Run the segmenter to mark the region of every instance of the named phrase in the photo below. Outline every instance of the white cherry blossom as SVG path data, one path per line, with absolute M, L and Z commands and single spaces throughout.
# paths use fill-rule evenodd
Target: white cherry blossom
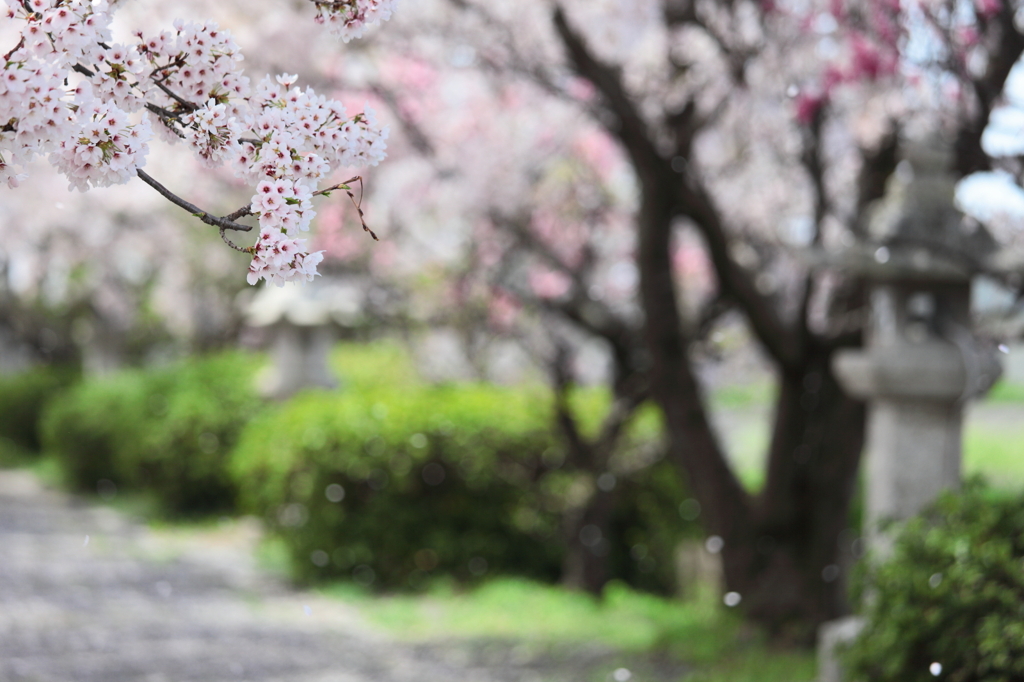
M 180 198 L 142 172 L 154 132 L 170 142 L 184 141 L 206 167 L 231 166 L 237 175 L 257 187 L 251 203 L 231 216 L 256 215 L 260 234 L 253 247 L 232 246 L 253 255 L 248 277 L 251 284 L 263 279 L 278 284 L 312 279 L 323 253 L 309 253 L 298 233 L 308 230 L 315 213 L 312 202 L 319 184 L 337 168 L 376 165 L 385 156 L 388 129 L 379 127 L 371 109 L 350 116 L 340 102 L 296 86 L 297 75 L 265 77 L 253 91 L 241 67 L 243 56 L 229 33 L 213 22 L 174 21 L 172 28 L 153 35 L 136 32 L 129 43 L 114 43 L 110 28 L 112 8 L 106 0 L 5 0 L 7 19 L 19 22 L 19 40 L 4 56 L 0 73 L 0 179 L 14 189 L 25 176 L 21 167 L 42 154 L 79 190 L 127 182 L 139 175 L 170 200 L 224 231 L 244 228 L 229 218 L 214 218 Z M 316 3 L 316 19 L 347 41 L 391 16 L 394 0 L 343 0 Z

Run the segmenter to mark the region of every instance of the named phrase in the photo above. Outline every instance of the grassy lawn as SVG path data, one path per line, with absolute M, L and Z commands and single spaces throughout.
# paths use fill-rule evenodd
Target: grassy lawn
M 814 678 L 814 662 L 811 654 L 772 651 L 711 593 L 685 602 L 638 593 L 619 583 L 610 584 L 602 601 L 557 587 L 515 579 L 496 579 L 469 591 L 457 592 L 442 582 L 425 595 L 372 596 L 346 583 L 322 589 L 323 593 L 357 607 L 368 620 L 399 639 L 422 642 L 462 640 L 515 642 L 523 646 L 544 647 L 550 652 L 582 646 L 600 645 L 612 653 L 605 670 L 597 668 L 592 679 L 612 679 L 611 672 L 621 666 L 627 668 L 646 657 L 676 661 L 678 673 L 669 679 L 685 682 L 808 682 Z M 645 679 L 638 671 L 636 679 Z
M 1024 386 L 1001 383 L 983 401 L 970 404 L 964 421 L 963 440 L 963 470 L 965 475 L 982 474 L 994 486 L 1008 490 L 1024 491 Z M 763 485 L 765 451 L 770 436 L 771 392 L 767 387 L 758 385 L 744 388 L 731 388 L 713 396 L 712 411 L 714 422 L 740 479 L 749 490 L 756 491 Z
M 965 474 L 981 474 L 994 486 L 1005 489 L 1024 491 L 1024 402 L 1012 403 L 1001 401 L 988 401 L 973 408 L 965 421 L 963 450 L 964 454 L 963 465 Z

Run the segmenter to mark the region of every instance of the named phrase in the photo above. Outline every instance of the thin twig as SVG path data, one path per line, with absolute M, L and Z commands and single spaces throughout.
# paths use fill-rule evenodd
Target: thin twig
M 72 70 L 82 74 L 87 77 L 91 78 L 95 76 L 95 72 L 81 64 L 76 64 L 72 66 Z
M 137 172 L 138 177 L 148 184 L 172 203 L 184 209 L 205 223 L 225 230 L 230 230 L 247 232 L 252 230 L 252 226 L 238 223 L 232 220 L 250 213 L 248 206 L 225 217 L 219 217 L 212 215 L 173 193 L 152 177 L 139 168 Z
M 162 119 L 171 120 L 180 117 L 180 112 L 173 112 L 165 108 L 158 105 L 147 102 L 145 105 L 146 109 L 150 111 Z
M 372 237 L 374 241 L 379 241 L 377 235 L 368 226 L 365 221 L 363 210 L 361 208 L 361 204 L 363 192 L 363 181 L 361 176 L 354 176 L 354 177 L 330 187 L 314 192 L 312 196 L 327 195 L 334 190 L 344 190 L 349 197 L 357 211 L 363 229 Z M 358 201 L 351 190 L 350 185 L 358 180 L 360 187 L 360 195 Z
M 160 81 L 154 80 L 153 82 L 159 89 L 189 112 L 192 112 L 197 110 L 201 107 L 189 101 L 176 94 Z
M 219 229 L 219 233 L 222 240 L 231 248 L 237 251 L 251 255 L 252 255 L 254 251 L 253 247 L 241 247 L 230 240 L 226 235 L 226 228 L 222 226 Z
M 222 217 L 223 220 L 225 220 L 234 222 L 243 217 L 253 215 L 251 205 L 246 205 L 229 214 Z
M 4 62 L 9 61 L 11 56 L 25 44 L 25 39 L 23 35 L 19 41 L 17 45 L 4 55 Z
M 149 75 L 149 79 L 156 81 L 163 82 L 167 80 L 183 66 L 184 62 L 180 57 L 176 57 L 174 61 L 162 66 L 156 66 Z M 159 79 L 155 77 L 158 72 L 161 74 Z

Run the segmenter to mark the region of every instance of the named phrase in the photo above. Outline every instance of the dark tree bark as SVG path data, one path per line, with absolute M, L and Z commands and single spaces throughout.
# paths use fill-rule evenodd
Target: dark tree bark
M 552 25 L 563 46 L 569 70 L 592 83 L 600 97 L 592 104 L 596 117 L 623 148 L 638 180 L 640 203 L 636 221 L 643 329 L 596 322 L 570 306 L 559 312 L 585 330 L 610 342 L 623 386 L 640 374 L 664 415 L 669 437 L 669 456 L 700 504 L 706 532 L 723 538 L 723 564 L 726 589 L 740 593 L 745 614 L 781 638 L 808 643 L 819 623 L 847 613 L 843 581 L 833 567 L 841 565 L 840 535 L 847 525 L 864 437 L 865 406 L 844 396 L 831 370 L 831 356 L 839 347 L 860 345 L 860 329 L 843 329 L 834 336 L 812 333 L 808 320 L 814 277 L 808 274 L 797 315 L 785 316 L 781 304 L 756 287 L 757 274 L 735 261 L 731 247 L 738 226 L 728 225 L 706 186 L 691 148 L 694 138 L 706 123 L 698 112 L 697 95 L 657 112 L 652 98 L 644 104 L 627 89 L 619 69 L 598 59 L 558 5 L 552 0 Z M 670 254 L 673 226 L 683 220 L 700 232 L 717 277 L 717 307 L 726 304 L 742 313 L 753 336 L 777 368 L 778 386 L 764 489 L 756 496 L 745 490 L 732 471 L 710 423 L 690 355 L 694 340 L 681 315 Z M 956 169 L 962 174 L 992 167 L 979 142 L 1011 68 L 1024 50 L 1024 38 L 1014 25 L 1012 6 L 1004 2 L 1002 10 L 978 23 L 989 56 L 985 72 L 971 81 L 974 105 L 961 110 L 955 129 Z M 729 41 L 719 22 L 707 22 L 710 10 L 732 11 L 732 3 L 695 3 L 688 0 L 665 0 L 664 19 L 669 27 L 687 26 L 705 31 L 722 53 L 737 92 L 746 87 L 746 65 L 758 46 Z M 863 150 L 852 216 L 842 216 L 852 234 L 863 238 L 868 207 L 881 196 L 897 161 L 898 123 L 892 122 L 892 130 L 874 150 Z M 584 525 L 601 526 L 607 519 L 607 498 L 597 495 L 566 528 L 575 553 L 566 563 L 566 576 L 589 589 L 599 589 L 601 570 L 577 541 Z M 824 217 L 837 217 L 826 194 L 826 162 L 821 147 L 821 130 L 827 111 L 821 109 L 807 131 L 803 161 L 813 199 L 817 246 Z M 832 302 L 849 313 L 864 305 L 864 283 L 848 282 Z M 543 68 L 525 68 L 522 73 L 556 96 L 561 90 Z M 596 444 L 579 442 L 581 458 L 597 462 L 601 457 L 586 449 Z M 666 55 L 680 77 L 690 66 Z M 456 6 L 484 11 L 475 3 L 452 0 Z M 638 335 L 645 352 L 639 360 L 634 350 Z
M 571 589 L 585 591 L 595 595 L 600 595 L 609 579 L 608 548 L 607 538 L 614 504 L 613 491 L 597 490 L 585 506 L 574 514 L 567 515 L 564 528 L 566 545 L 566 552 L 562 566 L 562 584 Z
M 692 101 L 654 123 L 675 137 L 672 150 L 658 144 L 616 68 L 598 60 L 556 5 L 551 18 L 574 71 L 594 84 L 608 113 L 608 130 L 620 142 L 637 174 L 641 195 L 637 224 L 639 243 L 637 255 L 651 393 L 664 413 L 670 440 L 670 455 L 701 505 L 706 531 L 724 539 L 722 554 L 726 588 L 741 594 L 744 612 L 780 638 L 810 644 L 818 624 L 846 613 L 845 588 L 838 570 L 843 552 L 838 540 L 848 521 L 865 429 L 865 406 L 844 395 L 831 369 L 831 355 L 838 347 L 860 345 L 861 330 L 846 331 L 833 338 L 811 333 L 807 318 L 814 277 L 808 276 L 798 316 L 784 321 L 775 301 L 757 291 L 753 273 L 742 268 L 730 255 L 728 229 L 692 163 L 691 142 L 702 125 Z M 702 234 L 717 276 L 719 295 L 743 313 L 754 336 L 777 367 L 779 380 L 764 490 L 755 497 L 745 491 L 732 472 L 711 427 L 689 355 L 691 342 L 680 314 L 670 254 L 673 222 L 684 218 Z M 1024 37 L 1014 26 L 1012 8 L 1007 4 L 982 27 L 990 54 L 986 72 L 974 80 L 975 105 L 957 124 L 955 169 L 962 174 L 991 167 L 979 141 L 1011 68 L 1024 51 Z M 862 236 L 868 206 L 881 196 L 897 161 L 898 124 L 874 150 L 863 150 L 854 214 L 848 228 Z M 829 210 L 820 145 L 821 113 L 808 132 L 803 161 L 815 199 L 814 222 L 818 229 Z M 851 312 L 864 304 L 864 283 L 852 282 L 840 290 L 832 304 Z M 666 22 L 702 25 L 693 3 L 671 2 L 666 5 Z M 682 173 L 672 167 L 672 157 L 686 159 Z M 742 68 L 735 85 L 742 88 Z
M 831 349 L 814 345 L 801 369 L 785 373 L 781 376 L 768 463 L 767 480 L 740 548 L 732 553 L 726 544 L 724 562 L 738 564 L 734 572 L 741 577 L 732 584 L 744 596 L 747 612 L 753 618 L 769 625 L 774 634 L 805 643 L 813 637 L 815 625 L 846 613 L 845 584 L 840 578 L 841 532 L 847 528 L 863 440 L 865 417 L 864 405 L 845 396 L 830 369 Z
M 646 314 L 646 339 L 652 361 L 652 392 L 664 412 L 670 436 L 670 456 L 686 478 L 703 511 L 706 530 L 724 540 L 722 555 L 726 589 L 740 593 L 746 614 L 780 638 L 809 644 L 818 624 L 847 613 L 844 585 L 836 571 L 841 561 L 840 534 L 847 526 L 864 431 L 864 406 L 843 395 L 830 369 L 831 346 L 815 342 L 800 343 L 801 355 L 788 357 L 782 366 L 765 487 L 760 497 L 753 498 L 742 487 L 730 469 L 710 425 L 688 355 L 688 343 L 678 311 L 669 248 L 673 212 L 668 191 L 658 192 L 656 187 L 644 192 L 639 221 L 641 239 L 638 260 L 641 277 L 641 302 Z
M 611 522 L 617 498 L 618 487 L 614 485 L 606 489 L 600 486 L 600 477 L 609 472 L 610 461 L 621 440 L 625 426 L 638 407 L 647 398 L 646 383 L 635 367 L 637 343 L 626 334 L 620 336 L 612 331 L 624 329 L 619 325 L 601 326 L 600 334 L 613 348 L 614 379 L 613 386 L 613 403 L 605 416 L 599 433 L 590 439 L 581 432 L 568 404 L 568 391 L 571 385 L 567 350 L 561 347 L 556 353 L 552 365 L 552 377 L 555 390 L 557 427 L 567 446 L 568 455 L 565 466 L 588 474 L 597 485 L 590 496 L 580 508 L 568 512 L 562 520 L 566 551 L 562 567 L 562 583 L 570 588 L 600 595 L 610 577 L 609 560 Z

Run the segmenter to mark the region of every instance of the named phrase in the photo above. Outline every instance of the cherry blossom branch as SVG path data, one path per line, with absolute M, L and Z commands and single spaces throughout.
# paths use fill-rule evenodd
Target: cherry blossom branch
M 813 189 L 813 216 L 811 221 L 812 231 L 811 246 L 816 247 L 821 245 L 824 220 L 829 211 L 830 204 L 825 183 L 825 170 L 822 155 L 822 144 L 821 133 L 828 107 L 822 106 L 816 109 L 804 131 L 804 148 L 800 157 L 800 161 L 808 175 Z M 810 313 L 812 297 L 815 290 L 816 273 L 809 269 L 803 275 L 803 290 L 801 294 L 796 322 L 799 334 L 806 339 L 812 335 L 810 325 Z
M 351 7 L 355 4 L 354 0 L 310 0 L 314 5 L 327 7 L 335 9 L 339 9 L 347 7 Z
M 561 428 L 569 446 L 569 461 L 573 466 L 597 473 L 605 470 L 630 418 L 635 414 L 636 410 L 649 396 L 649 383 L 643 373 L 632 373 L 629 379 L 618 386 L 612 404 L 602 421 L 600 432 L 594 437 L 588 438 L 582 431 L 570 405 L 569 393 L 574 383 L 569 366 L 570 352 L 565 341 L 556 341 L 554 356 L 549 363 L 549 370 L 552 380 L 557 423 Z
M 198 109 L 198 106 L 182 98 L 159 81 L 151 78 L 150 80 L 162 91 L 177 102 L 188 111 L 194 111 Z M 180 113 L 171 111 L 150 102 L 146 102 L 144 106 L 163 120 L 172 120 L 179 117 Z M 89 68 L 81 64 L 76 64 L 72 66 L 72 70 L 85 76 L 91 78 L 95 76 L 96 72 Z M 181 136 L 180 131 L 175 130 L 175 133 Z
M 496 226 L 511 235 L 517 245 L 523 252 L 539 258 L 548 265 L 569 278 L 573 284 L 570 296 L 554 299 L 535 296 L 510 281 L 502 281 L 513 277 L 514 259 L 507 254 L 493 279 L 505 289 L 515 293 L 516 297 L 536 307 L 566 319 L 587 332 L 606 341 L 609 345 L 616 363 L 626 375 L 630 374 L 628 368 L 636 365 L 637 351 L 642 345 L 634 330 L 626 323 L 605 303 L 590 298 L 587 294 L 586 282 L 589 278 L 589 260 L 579 268 L 571 268 L 543 241 L 530 234 L 522 217 L 511 217 L 492 212 L 490 217 Z
M 758 52 L 756 48 L 732 46 L 722 33 L 696 11 L 696 2 L 694 8 L 690 23 L 700 28 L 718 47 L 729 66 L 729 72 L 734 81 L 741 84 L 745 82 L 747 65 Z
M 822 224 L 830 209 L 830 203 L 825 184 L 825 168 L 822 156 L 821 133 L 827 107 L 820 107 L 806 128 L 803 152 L 800 156 L 800 161 L 808 175 L 813 189 L 813 215 L 812 224 L 813 230 L 812 243 L 815 247 L 820 244 L 822 236 Z
M 226 228 L 222 226 L 219 229 L 219 234 L 223 242 L 228 246 L 234 250 L 251 255 L 254 253 L 255 247 L 243 247 L 235 243 L 228 238 L 226 234 Z
M 169 201 L 192 214 L 206 224 L 220 228 L 222 233 L 226 230 L 240 231 L 245 232 L 251 231 L 253 226 L 233 222 L 239 218 L 251 214 L 250 207 L 244 207 L 235 212 L 224 217 L 218 217 L 207 212 L 175 194 L 140 168 L 136 170 L 137 176 Z
M 6 15 L 24 23 L 21 39 L 0 64 L 4 86 L 0 127 L 0 179 L 14 189 L 26 176 L 23 165 L 38 155 L 49 154 L 51 163 L 68 178 L 71 187 L 83 191 L 139 178 L 168 200 L 218 230 L 223 241 L 233 249 L 253 256 L 247 279 L 252 285 L 262 278 L 278 284 L 314 277 L 324 252 L 308 252 L 303 234 L 315 216 L 310 198 L 343 189 L 355 207 L 364 230 L 376 239 L 363 214 L 361 176 L 319 191 L 313 190 L 334 168 L 375 165 L 385 156 L 387 128 L 379 126 L 370 109 L 350 117 L 341 102 L 295 86 L 296 75 L 265 76 L 254 91 L 240 69 L 241 53 L 229 34 L 211 22 L 175 22 L 175 30 L 146 38 L 142 31 L 134 34 L 141 42 L 122 44 L 111 41 L 111 6 L 104 3 L 9 0 Z M 239 174 L 256 188 L 251 203 L 226 216 L 215 216 L 179 196 L 142 170 L 156 124 L 186 142 L 204 166 L 214 168 L 233 161 Z M 346 41 L 360 36 L 365 28 L 391 18 L 394 0 L 339 0 L 318 2 L 316 20 Z M 237 221 L 251 214 L 259 217 L 259 239 L 254 247 L 242 247 L 228 238 L 227 230 L 249 232 L 254 227 Z M 247 130 L 245 107 L 260 116 L 260 133 Z M 299 111 L 320 126 L 298 130 Z M 70 72 L 86 77 L 82 84 L 68 84 Z M 50 114 L 50 107 L 65 108 L 70 115 Z M 355 181 L 361 184 L 358 198 L 351 187 Z
M 162 82 L 162 81 L 154 79 L 152 82 L 164 93 L 180 105 L 187 111 L 195 111 L 201 107 L 181 97 L 175 93 Z
M 22 36 L 16 46 L 4 55 L 4 62 L 8 61 L 13 54 L 24 46 L 25 42 L 24 36 Z
M 512 235 L 520 247 L 538 257 L 545 263 L 567 277 L 571 280 L 575 291 L 586 291 L 586 284 L 580 270 L 569 267 L 565 262 L 550 246 L 546 241 L 531 233 L 527 226 L 530 219 L 524 216 L 509 217 L 492 211 L 489 217 L 495 226 Z
M 556 3 L 552 16 L 554 27 L 579 75 L 590 81 L 603 96 L 607 110 L 616 117 L 618 124 L 611 132 L 619 138 L 640 172 L 652 165 L 657 165 L 661 159 L 648 126 L 626 91 L 622 81 L 620 69 L 599 61 L 590 51 L 581 35 L 570 25 L 562 7 Z
M 324 196 L 329 197 L 331 192 L 338 190 L 345 191 L 357 211 L 362 228 L 366 232 L 372 237 L 374 241 L 379 241 L 379 239 L 373 230 L 371 230 L 365 221 L 364 213 L 361 207 L 363 188 L 363 180 L 361 176 L 355 176 L 347 180 L 324 189 L 313 192 L 312 196 Z M 350 185 L 358 180 L 360 187 L 360 198 L 357 200 L 352 191 Z

